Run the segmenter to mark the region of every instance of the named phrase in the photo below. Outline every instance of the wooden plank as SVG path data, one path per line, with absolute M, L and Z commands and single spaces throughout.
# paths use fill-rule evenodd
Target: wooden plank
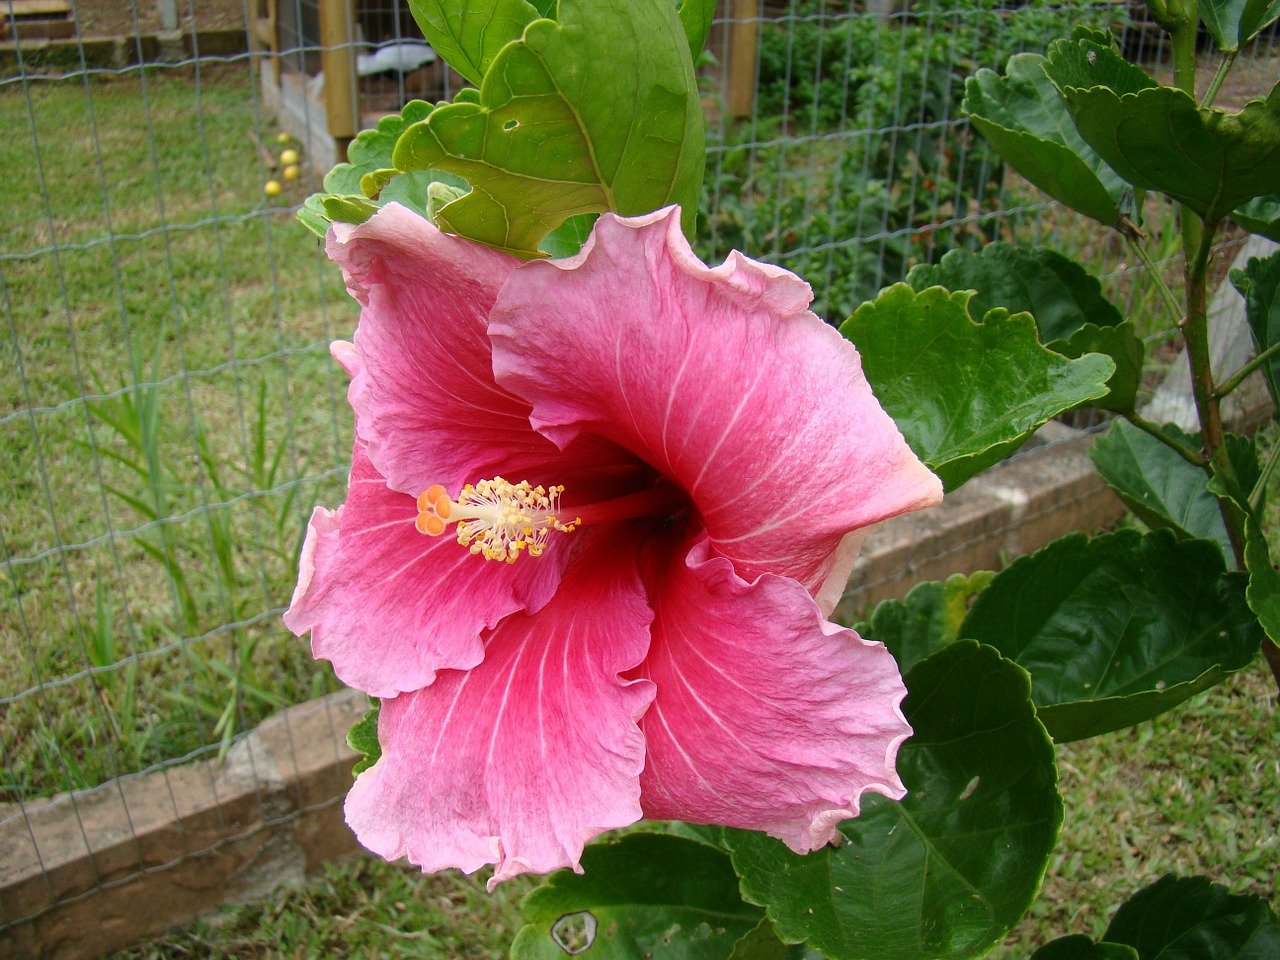
M 324 74 L 324 90 L 328 131 L 336 139 L 353 138 L 358 131 L 358 112 L 356 100 L 355 67 L 351 6 L 348 0 L 319 0 L 319 12 L 322 69 Z
M 273 25 L 270 19 L 264 17 L 253 19 L 251 35 L 256 48 L 271 50 L 274 42 L 274 36 Z
M 279 53 L 278 22 L 278 0 L 266 0 L 265 16 L 258 16 L 253 22 L 253 38 L 261 48 L 271 54 L 269 59 L 272 83 L 279 88 L 281 81 L 281 69 Z
M 74 37 L 76 33 L 76 26 L 74 20 L 37 20 L 19 20 L 12 28 L 13 32 L 23 40 L 40 39 L 64 39 Z M 6 32 L 8 32 L 8 24 L 6 24 Z
M 367 710 L 367 699 L 349 690 L 279 712 L 233 746 L 223 761 L 186 764 L 76 792 L 0 810 L 0 957 L 30 960 L 92 960 L 226 902 L 260 896 L 280 881 L 296 882 L 322 862 L 356 850 L 355 838 L 343 823 L 340 799 L 350 787 L 354 752 L 344 744 L 344 733 Z
M 71 7 L 68 0 L 12 0 L 11 4 L 8 2 L 0 3 L 0 8 L 10 19 L 41 18 L 71 18 Z
M 731 0 L 730 11 L 732 22 L 729 28 L 729 44 L 725 103 L 728 114 L 735 118 L 750 116 L 754 106 L 758 47 L 759 8 L 755 0 Z

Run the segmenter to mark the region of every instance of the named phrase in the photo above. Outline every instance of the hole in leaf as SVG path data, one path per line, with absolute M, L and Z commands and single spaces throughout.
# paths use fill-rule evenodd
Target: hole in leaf
M 510 119 L 503 124 L 502 129 L 505 131 L 510 131 L 516 129 L 521 123 L 515 119 Z
M 573 956 L 581 954 L 591 947 L 596 935 L 597 921 L 593 914 L 586 910 L 561 916 L 551 927 L 551 935 L 554 942 L 566 955 Z

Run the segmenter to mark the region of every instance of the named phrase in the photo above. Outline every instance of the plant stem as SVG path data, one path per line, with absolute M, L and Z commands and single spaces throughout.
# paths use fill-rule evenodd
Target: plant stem
M 1196 99 L 1195 83 L 1197 62 L 1196 53 L 1196 42 L 1199 23 L 1198 5 L 1194 2 L 1180 4 L 1181 9 L 1175 26 L 1170 29 L 1172 63 L 1174 68 L 1174 85 Z
M 1274 641 L 1264 637 L 1263 641 L 1261 645 L 1263 654 L 1268 664 L 1276 684 L 1278 690 L 1280 690 L 1280 649 Z
M 1249 506 L 1256 515 L 1261 515 L 1261 509 L 1271 474 L 1280 460 L 1280 437 L 1272 446 L 1266 463 L 1261 470 L 1254 488 L 1249 494 Z
M 1218 224 L 1214 222 L 1204 224 L 1194 256 L 1186 263 L 1186 289 L 1187 313 L 1181 327 L 1186 346 L 1192 389 L 1200 422 L 1205 454 L 1212 467 L 1231 487 L 1236 479 L 1224 442 L 1219 395 L 1213 379 L 1207 316 L 1207 275 L 1213 240 Z M 1220 508 L 1238 566 L 1243 567 L 1244 538 L 1233 514 L 1225 503 Z M 1184 206 L 1183 214 L 1188 216 L 1189 212 Z
M 1156 263 L 1144 246 L 1135 240 L 1130 239 L 1130 246 L 1156 285 L 1157 291 L 1169 312 L 1171 321 L 1175 325 L 1181 325 L 1183 317 L 1183 308 L 1166 283 L 1160 273 Z
M 1271 359 L 1280 353 L 1280 340 L 1255 356 L 1226 381 L 1219 385 L 1216 392 L 1219 399 L 1224 398 L 1240 386 L 1243 381 L 1252 373 Z
M 1207 108 L 1211 107 L 1221 87 L 1232 67 L 1238 54 L 1238 50 L 1225 52 L 1206 93 L 1202 105 Z
M 1192 0 L 1177 4 L 1179 8 L 1176 25 L 1171 30 L 1171 53 L 1174 71 L 1174 85 L 1196 101 L 1196 43 L 1199 20 L 1197 4 Z M 1180 206 L 1180 218 L 1184 253 L 1189 263 L 1202 238 L 1200 220 L 1184 206 Z
M 1208 461 L 1197 452 L 1188 447 L 1166 433 L 1157 425 L 1135 412 L 1124 414 L 1125 418 L 1136 427 L 1159 440 L 1191 464 L 1202 469 L 1208 466 Z

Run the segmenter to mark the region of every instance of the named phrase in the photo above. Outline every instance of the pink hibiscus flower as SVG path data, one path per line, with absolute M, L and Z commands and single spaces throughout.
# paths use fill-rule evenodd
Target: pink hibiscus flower
M 828 621 L 868 525 L 941 500 L 941 484 L 915 457 L 872 395 L 853 347 L 807 310 L 811 288 L 788 271 L 734 255 L 710 269 L 691 253 L 674 208 L 634 219 L 603 216 L 573 259 L 526 263 L 441 231 L 405 208 L 390 203 L 364 225 L 334 225 L 327 246 L 363 310 L 353 343 L 334 343 L 333 354 L 350 374 L 357 433 L 347 502 L 338 511 L 315 510 L 287 623 L 349 684 L 381 699 L 381 759 L 357 779 L 346 803 L 346 818 L 363 844 L 389 859 L 406 857 L 426 870 L 496 864 L 493 880 L 577 865 L 586 840 L 646 816 L 765 830 L 801 853 L 832 841 L 839 821 L 857 814 L 863 791 L 903 796 L 894 756 L 910 730 L 898 708 L 905 688 L 886 648 Z

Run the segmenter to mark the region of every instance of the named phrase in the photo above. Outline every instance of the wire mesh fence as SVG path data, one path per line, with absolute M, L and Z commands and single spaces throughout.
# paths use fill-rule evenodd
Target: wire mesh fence
M 343 378 L 328 356 L 329 340 L 350 336 L 356 314 L 336 270 L 291 215 L 335 157 L 323 155 L 325 137 L 344 139 L 333 91 L 345 91 L 359 123 L 412 99 L 450 96 L 458 80 L 424 51 L 405 0 L 77 0 L 39 4 L 0 0 L 0 170 L 6 202 L 0 210 L 0 298 L 7 328 L 0 378 L 0 461 L 7 481 L 0 492 L 0 827 L 39 853 L 30 818 L 103 791 L 125 798 L 129 781 L 146 773 L 165 790 L 170 770 L 225 756 L 264 717 L 337 689 L 331 675 L 279 622 L 292 588 L 305 520 L 315 504 L 342 500 L 352 439 Z M 815 286 L 815 311 L 835 322 L 918 263 L 1001 239 L 1044 240 L 1105 265 L 1111 291 L 1130 316 L 1143 316 L 1154 294 L 1113 243 L 1017 181 L 969 129 L 959 109 L 964 77 L 1083 24 L 1113 28 L 1130 55 L 1161 72 L 1159 36 L 1126 2 L 925 0 L 913 3 L 724 2 L 699 69 L 709 123 L 707 178 L 696 250 L 711 261 L 736 248 L 797 271 Z M 1265 37 L 1242 59 L 1238 97 L 1263 93 L 1276 79 L 1274 39 Z M 43 905 L 3 908 L 0 929 L 25 923 L 62 900 L 129 880 L 126 870 L 69 893 L 50 882 Z M 301 175 L 289 180 L 282 153 L 301 151 Z M 194 837 L 172 855 L 190 859 L 203 849 Z M 1175 250 L 1160 259 L 1177 276 Z

